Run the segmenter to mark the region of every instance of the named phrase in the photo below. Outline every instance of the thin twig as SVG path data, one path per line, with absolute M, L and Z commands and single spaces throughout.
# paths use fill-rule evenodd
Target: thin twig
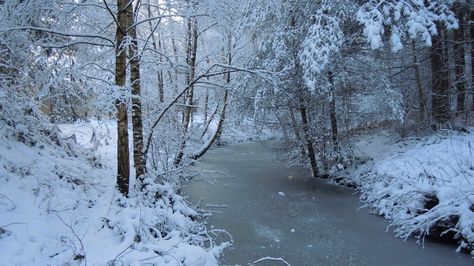
M 87 259 L 83 243 L 82 238 L 80 238 L 73 228 L 69 225 L 57 214 L 56 215 L 63 224 L 70 229 L 75 238 L 77 239 L 81 247 L 82 253 L 84 254 L 80 254 L 84 256 L 84 262 L 86 266 L 87 264 Z

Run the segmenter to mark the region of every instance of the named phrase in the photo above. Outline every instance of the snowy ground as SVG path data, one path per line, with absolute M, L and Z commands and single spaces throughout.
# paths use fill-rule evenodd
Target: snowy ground
M 422 241 L 426 235 L 444 235 L 458 239 L 459 249 L 472 251 L 474 240 L 474 172 L 474 133 L 466 134 L 451 133 L 447 132 L 424 139 L 412 139 L 400 140 L 387 133 L 382 132 L 359 140 L 356 145 L 356 154 L 360 160 L 366 162 L 357 169 L 351 168 L 346 170 L 349 175 L 349 179 L 357 184 L 362 194 L 361 198 L 371 208 L 373 212 L 383 216 L 391 221 L 391 226 L 399 237 L 406 238 L 417 235 Z
M 217 259 L 223 246 L 214 246 L 204 226 L 189 218 L 198 214 L 189 208 L 182 198 L 174 192 L 172 187 L 166 184 L 155 184 L 150 187 L 163 197 L 153 202 L 144 200 L 144 196 L 136 195 L 129 199 L 123 199 L 115 189 L 115 138 L 115 124 L 111 122 L 100 123 L 96 122 L 71 125 L 61 125 L 59 134 L 69 139 L 53 138 L 47 140 L 39 136 L 30 136 L 31 140 L 19 141 L 16 133 L 9 132 L 9 127 L 2 127 L 0 146 L 0 253 L 2 265 L 105 265 L 109 263 L 120 265 L 128 265 L 148 263 L 158 265 L 217 265 Z

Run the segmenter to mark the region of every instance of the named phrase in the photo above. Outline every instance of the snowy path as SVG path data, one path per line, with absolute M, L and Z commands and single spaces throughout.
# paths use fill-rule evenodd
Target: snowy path
M 309 179 L 302 171 L 286 168 L 277 161 L 275 151 L 261 143 L 248 143 L 228 146 L 210 152 L 199 167 L 205 177 L 196 179 L 184 189 L 191 202 L 198 203 L 202 208 L 214 211 L 213 215 L 208 221 L 208 226 L 227 230 L 233 235 L 234 245 L 224 253 L 224 265 L 246 265 L 264 256 L 282 257 L 292 265 L 455 265 L 473 265 L 474 261 L 469 256 L 454 252 L 455 247 L 425 242 L 425 250 L 412 241 L 405 241 L 395 238 L 392 233 L 386 231 L 387 221 L 369 213 L 364 209 L 358 210 L 360 204 L 357 196 L 350 190 Z M 204 171 L 225 171 L 226 175 L 208 173 Z M 257 265 L 275 265 L 275 262 L 268 262 Z

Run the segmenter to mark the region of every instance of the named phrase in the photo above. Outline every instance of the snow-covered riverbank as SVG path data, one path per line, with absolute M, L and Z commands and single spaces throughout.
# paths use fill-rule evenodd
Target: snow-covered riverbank
M 115 189 L 115 123 L 94 121 L 70 125 L 63 125 L 58 128 L 43 129 L 41 134 L 35 135 L 25 128 L 4 126 L 0 134 L 0 247 L 1 265 L 106 265 L 115 263 L 121 265 L 138 265 L 142 263 L 152 263 L 156 265 L 217 265 L 217 259 L 222 247 L 213 246 L 205 228 L 193 219 L 199 214 L 187 206 L 182 197 L 175 193 L 169 184 L 155 184 L 152 189 L 162 197 L 153 202 L 147 201 L 140 194 L 125 200 Z
M 455 238 L 459 244 L 459 250 L 473 251 L 474 238 L 474 134 L 443 132 L 443 133 L 422 139 L 418 138 L 414 139 L 398 140 L 386 133 L 362 139 L 356 144 L 358 156 L 364 158 L 368 162 L 357 169 L 350 168 L 349 179 L 357 184 L 362 194 L 361 198 L 374 213 L 381 215 L 390 220 L 391 226 L 398 237 L 407 238 L 414 235 L 423 240 L 425 236 Z
M 452 246 L 427 241 L 424 250 L 412 240 L 404 241 L 394 237 L 393 232 L 386 232 L 387 221 L 360 208 L 361 204 L 356 193 L 351 189 L 329 183 L 323 179 L 314 179 L 301 167 L 286 167 L 284 162 L 280 161 L 281 155 L 272 142 L 250 142 L 226 146 L 212 151 L 196 166 L 203 176 L 192 180 L 184 189 L 183 194 L 200 207 L 212 211 L 213 215 L 207 220 L 209 228 L 220 228 L 225 229 L 219 237 L 223 241 L 233 240 L 233 246 L 223 252 L 223 265 L 246 265 L 263 257 L 283 258 L 291 265 L 369 265 L 412 266 L 429 265 L 433 266 L 458 265 L 469 265 L 474 262 L 469 255 L 456 253 Z M 266 261 L 257 265 L 283 265 L 274 261 Z

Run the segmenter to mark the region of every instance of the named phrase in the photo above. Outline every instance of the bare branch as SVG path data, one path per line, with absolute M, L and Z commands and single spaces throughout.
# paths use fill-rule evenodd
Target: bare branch
M 5 29 L 0 29 L 0 32 L 20 31 L 25 30 L 38 31 L 45 32 L 61 36 L 70 37 L 90 38 L 94 38 L 104 40 L 112 44 L 113 47 L 115 47 L 115 42 L 103 36 L 99 35 L 90 34 L 74 33 L 65 32 L 57 31 L 45 28 L 35 27 L 26 26 L 22 27 L 17 27 Z
M 111 15 L 117 26 L 118 28 L 120 24 L 118 22 L 117 18 L 114 13 L 110 8 L 108 5 L 106 0 L 103 0 L 105 6 L 110 15 Z

